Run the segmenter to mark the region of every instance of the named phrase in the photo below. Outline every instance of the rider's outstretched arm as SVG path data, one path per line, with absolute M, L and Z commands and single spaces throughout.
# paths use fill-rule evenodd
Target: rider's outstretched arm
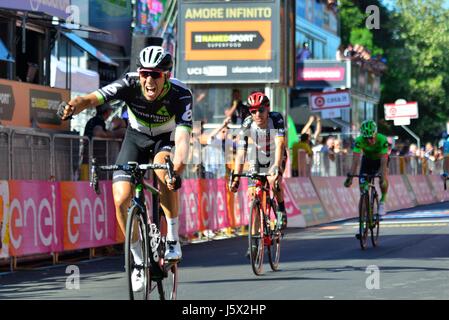
M 95 92 L 82 96 L 78 96 L 74 98 L 69 101 L 67 106 L 65 106 L 63 120 L 71 115 L 75 115 L 79 113 L 88 108 L 96 107 L 97 106 L 101 104 L 102 102 L 96 92 Z
M 352 164 L 351 166 L 350 173 L 351 175 L 355 175 L 357 174 L 357 170 L 359 166 L 360 163 L 361 153 L 353 152 Z

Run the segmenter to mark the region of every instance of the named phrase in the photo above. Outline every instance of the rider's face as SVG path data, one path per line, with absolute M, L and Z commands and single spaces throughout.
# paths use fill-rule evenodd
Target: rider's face
M 250 109 L 250 112 L 253 120 L 256 124 L 257 126 L 262 127 L 262 128 L 266 126 L 268 122 L 268 106 L 262 106 L 262 107 Z
M 139 75 L 142 91 L 146 99 L 152 101 L 156 100 L 162 92 L 167 75 L 168 74 L 160 70 L 152 69 L 139 69 Z
M 366 138 L 365 138 L 368 143 L 368 144 L 373 145 L 376 143 L 376 136 L 372 136 L 374 137 Z

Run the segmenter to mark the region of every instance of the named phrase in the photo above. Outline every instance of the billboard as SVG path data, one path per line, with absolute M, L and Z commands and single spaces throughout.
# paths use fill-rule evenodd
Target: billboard
M 344 87 L 349 88 L 351 87 L 350 76 L 350 61 L 322 61 L 306 60 L 297 64 L 297 73 L 296 86 L 298 89 L 309 88 L 325 88 L 329 87 L 338 88 Z
M 70 101 L 70 91 L 68 90 L 39 85 L 0 79 L 0 121 L 2 125 L 6 126 L 29 127 L 36 126 L 40 128 L 51 129 L 66 131 L 70 129 L 68 121 L 62 121 L 57 117 L 56 113 L 58 106 L 61 101 Z
M 176 77 L 187 83 L 213 83 L 252 82 L 269 82 L 276 83 L 280 81 L 280 0 L 266 1 L 212 2 L 194 1 L 179 1 L 178 20 L 178 52 L 176 72 Z
M 13 1 L 0 1 L 0 8 L 11 9 L 20 11 L 42 12 L 51 16 L 56 16 L 60 18 L 66 18 L 71 14 L 70 8 L 71 4 L 71 0 L 60 0 L 56 1 L 44 0 L 17 0 Z

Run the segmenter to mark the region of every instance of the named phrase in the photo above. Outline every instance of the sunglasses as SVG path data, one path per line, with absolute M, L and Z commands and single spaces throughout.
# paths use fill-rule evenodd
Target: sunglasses
M 154 79 L 158 79 L 162 77 L 163 73 L 162 71 L 148 70 L 140 70 L 139 73 L 139 75 L 145 78 L 150 77 Z
M 261 113 L 265 112 L 266 108 L 264 107 L 259 107 L 258 109 L 254 109 L 250 110 L 250 112 L 253 116 L 254 115 L 258 112 Z

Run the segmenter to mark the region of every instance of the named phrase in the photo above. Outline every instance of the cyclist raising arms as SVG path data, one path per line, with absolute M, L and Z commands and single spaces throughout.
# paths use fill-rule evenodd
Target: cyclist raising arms
M 117 99 L 124 101 L 128 106 L 129 124 L 116 164 L 125 164 L 130 161 L 134 161 L 140 164 L 149 162 L 152 157 L 155 163 L 164 163 L 164 158 L 175 149 L 173 159 L 175 175 L 174 179 L 169 180 L 165 172 L 158 170 L 156 172 L 161 193 L 160 198 L 161 206 L 166 216 L 167 224 L 167 249 L 164 256 L 167 261 L 175 261 L 181 259 L 182 254 L 178 234 L 178 196 L 174 191 L 181 187 L 181 174 L 184 169 L 188 153 L 190 134 L 192 126 L 192 94 L 182 83 L 175 79 L 170 79 L 171 71 L 173 64 L 172 55 L 159 46 L 148 46 L 141 51 L 137 62 L 138 66 L 137 72 L 125 74 L 125 77 L 87 95 L 72 99 L 65 107 L 62 119 L 67 119 L 73 114 L 77 114 L 87 108 L 95 107 L 109 101 Z M 127 213 L 133 193 L 133 182 L 130 175 L 122 171 L 115 171 L 113 175 L 113 194 L 117 219 L 121 230 L 125 235 Z M 131 250 L 136 264 L 142 264 L 141 245 L 137 242 L 131 245 Z M 141 273 L 135 272 L 133 279 L 133 288 L 136 292 L 141 289 L 143 285 L 139 277 Z
M 278 205 L 278 220 L 282 229 L 287 228 L 287 216 L 285 210 L 281 180 L 285 165 L 287 154 L 285 144 L 285 130 L 283 116 L 277 112 L 269 112 L 270 102 L 267 96 L 261 92 L 255 92 L 248 96 L 248 108 L 251 114 L 244 120 L 239 136 L 239 140 L 234 168 L 234 172 L 240 174 L 243 170 L 245 156 L 248 154 L 248 161 L 250 165 L 250 170 L 260 173 L 264 170 L 271 174 L 268 178 L 269 183 L 273 189 Z M 239 177 L 235 177 L 230 187 L 231 192 L 237 192 L 239 184 Z M 252 149 L 248 153 L 248 147 L 251 143 Z M 277 184 L 279 189 L 273 187 Z
M 361 135 L 355 139 L 355 144 L 353 150 L 353 159 L 350 174 L 355 175 L 360 162 L 361 153 L 363 152 L 362 162 L 360 170 L 360 175 L 365 174 L 374 174 L 378 173 L 381 175 L 380 180 L 381 197 L 379 205 L 379 215 L 385 215 L 385 204 L 387 196 L 388 186 L 388 142 L 386 136 L 377 132 L 377 124 L 372 120 L 365 120 L 361 125 L 360 129 Z M 344 187 L 350 187 L 352 183 L 352 177 L 348 177 L 344 183 Z M 364 182 L 361 177 L 358 185 L 362 185 Z

